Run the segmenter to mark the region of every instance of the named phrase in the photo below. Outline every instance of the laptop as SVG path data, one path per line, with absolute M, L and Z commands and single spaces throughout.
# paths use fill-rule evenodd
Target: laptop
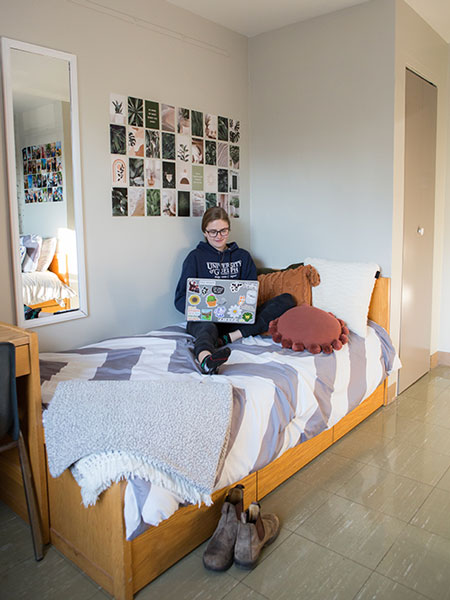
M 186 285 L 186 301 L 185 314 L 187 321 L 207 321 L 219 323 L 245 323 L 254 324 L 257 304 L 259 282 L 233 279 L 188 278 Z

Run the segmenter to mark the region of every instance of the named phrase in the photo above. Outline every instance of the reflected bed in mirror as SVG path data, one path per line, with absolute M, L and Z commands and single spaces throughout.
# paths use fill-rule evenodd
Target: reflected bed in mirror
M 87 312 L 83 241 L 76 59 L 74 55 L 2 37 L 3 80 L 11 224 L 12 258 L 14 273 L 17 321 L 20 326 L 33 327 L 86 316 Z

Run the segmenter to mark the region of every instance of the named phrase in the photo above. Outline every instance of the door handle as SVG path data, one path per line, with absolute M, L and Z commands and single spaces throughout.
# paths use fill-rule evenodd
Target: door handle
M 421 236 L 425 235 L 424 234 L 424 230 L 425 231 L 423 227 L 419 226 L 417 228 L 417 234 Z

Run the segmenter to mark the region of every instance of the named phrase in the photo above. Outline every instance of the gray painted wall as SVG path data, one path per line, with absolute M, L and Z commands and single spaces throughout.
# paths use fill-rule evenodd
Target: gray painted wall
M 398 264 L 402 232 L 401 187 L 401 106 L 399 56 L 407 46 L 408 60 L 401 57 L 400 71 L 408 63 L 442 65 L 442 48 L 435 35 L 403 1 L 377 0 L 262 35 L 249 40 L 160 0 L 153 0 L 151 12 L 145 0 L 131 0 L 125 10 L 165 29 L 150 26 L 143 28 L 117 18 L 116 13 L 100 13 L 72 3 L 20 0 L 2 7 L 0 34 L 74 53 L 78 58 L 86 258 L 90 317 L 83 320 L 38 328 L 41 349 L 60 349 L 94 341 L 104 337 L 141 332 L 182 318 L 172 307 L 172 295 L 183 256 L 199 238 L 199 219 L 112 219 L 110 204 L 108 131 L 108 101 L 110 92 L 140 95 L 147 98 L 233 116 L 242 119 L 241 218 L 233 223 L 234 239 L 251 250 L 259 263 L 280 267 L 310 255 L 346 260 L 377 261 L 385 275 L 393 275 L 393 338 L 399 323 L 398 301 L 401 270 Z M 4 285 L 0 299 L 0 320 L 14 322 L 3 123 L 0 119 L 0 279 Z M 436 270 L 443 273 L 442 320 L 439 343 L 433 343 L 432 350 L 449 350 L 447 261 L 442 261 L 442 248 L 448 249 L 450 191 L 447 183 L 445 215 L 442 195 Z M 438 186 L 444 190 L 449 154 L 444 143 Z M 251 120 L 251 215 L 249 204 L 248 114 Z M 414 47 L 396 39 L 395 26 L 398 32 L 410 32 Z M 198 46 L 175 38 L 170 31 L 180 32 L 197 40 Z M 439 305 L 437 301 L 433 329 L 435 339 L 439 330 Z M 227 57 L 205 48 L 205 42 L 225 50 Z M 447 120 L 448 93 L 439 100 Z M 120 0 L 109 0 L 108 7 L 124 10 Z
M 247 39 L 161 0 L 131 0 L 125 5 L 118 0 L 108 0 L 109 11 L 99 12 L 71 2 L 17 0 L 1 5 L 0 35 L 76 54 L 78 60 L 81 154 L 89 317 L 80 320 L 37 328 L 41 349 L 65 349 L 107 337 L 141 332 L 182 320 L 182 316 L 173 308 L 173 294 L 184 256 L 200 239 L 200 218 L 113 218 L 111 210 L 109 136 L 109 96 L 111 92 L 136 96 L 240 119 L 242 123 L 241 165 L 241 218 L 233 221 L 233 239 L 244 246 L 249 246 L 248 153 L 247 115 L 248 105 Z M 15 322 L 9 238 L 9 223 L 3 122 L 0 118 L 0 278 L 3 284 L 0 299 L 0 321 Z M 145 20 L 144 28 L 117 17 L 120 11 Z M 179 34 L 188 38 L 183 42 Z
M 381 265 L 384 276 L 389 276 L 391 264 L 393 164 L 394 58 L 394 6 L 390 0 L 377 0 L 258 36 L 249 40 L 249 62 L 250 84 L 249 102 L 251 141 L 252 248 L 256 257 L 275 266 L 284 266 L 310 256 L 341 260 L 374 261 Z M 278 244 L 268 243 L 269 235 L 275 235 Z

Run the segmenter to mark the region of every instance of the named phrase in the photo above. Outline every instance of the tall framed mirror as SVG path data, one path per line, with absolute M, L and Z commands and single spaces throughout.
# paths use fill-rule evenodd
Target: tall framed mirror
M 2 37 L 2 63 L 11 230 L 12 260 L 18 326 L 35 327 L 87 316 L 81 184 L 76 57 L 67 53 Z

